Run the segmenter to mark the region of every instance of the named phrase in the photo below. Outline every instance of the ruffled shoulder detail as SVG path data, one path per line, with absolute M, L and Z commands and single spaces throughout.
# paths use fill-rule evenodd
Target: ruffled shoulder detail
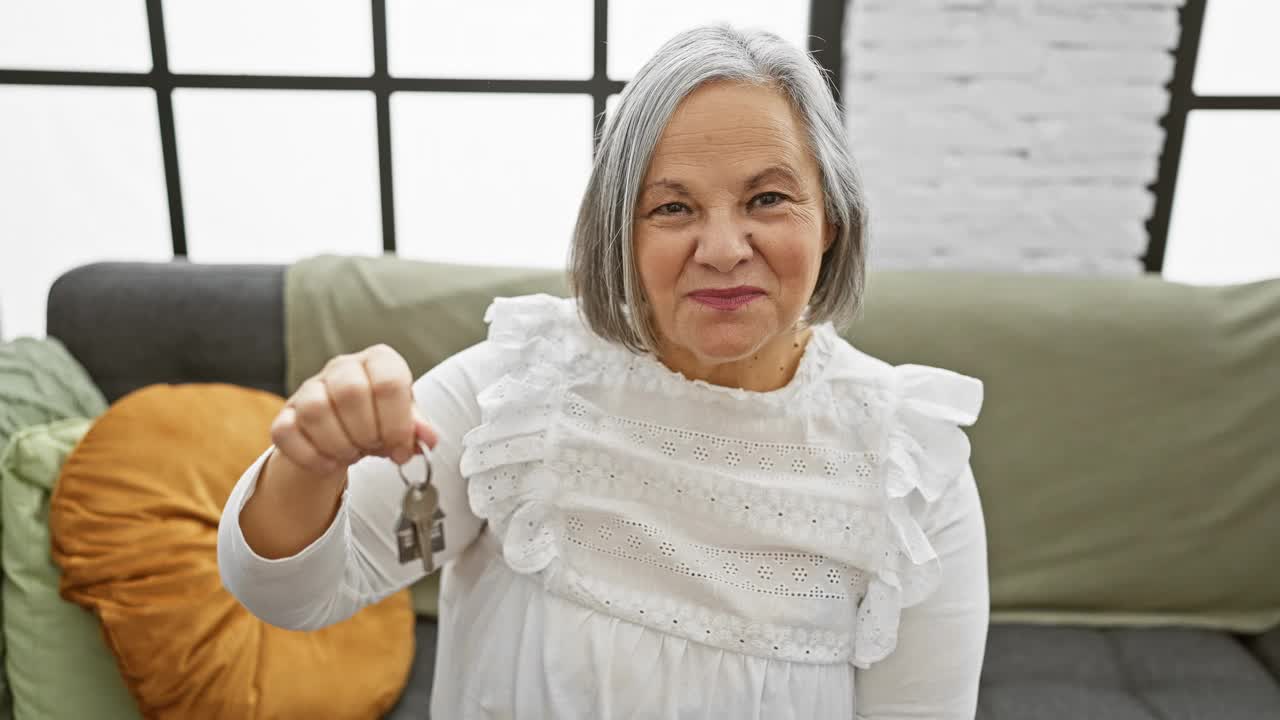
M 561 488 L 554 473 L 541 462 L 553 444 L 553 422 L 563 398 L 563 390 L 569 379 L 599 365 L 605 356 L 597 352 L 605 342 L 588 331 L 579 316 L 576 299 L 543 294 L 495 298 L 483 317 L 489 326 L 488 341 L 498 347 L 501 369 L 497 380 L 480 391 L 477 398 L 481 411 L 481 423 L 463 437 L 460 470 L 468 482 L 469 503 L 477 516 L 489 522 L 491 529 L 500 538 L 506 562 L 518 572 L 533 573 L 546 567 L 556 558 L 555 537 L 547 520 L 553 512 Z
M 576 299 L 541 293 L 520 296 L 495 298 L 486 310 L 484 320 L 489 326 L 487 340 L 498 349 L 500 375 L 513 374 L 518 376 L 539 375 L 567 376 L 598 369 L 604 363 L 614 363 L 617 352 L 605 341 L 590 331 L 580 316 Z
M 563 339 L 574 333 L 575 326 L 580 325 L 576 301 L 572 298 L 564 298 L 543 293 L 512 297 L 496 297 L 485 311 L 484 322 L 489 325 L 488 340 L 506 347 L 519 347 L 537 339 Z
M 902 365 L 888 368 L 890 399 L 883 489 L 891 528 L 890 536 L 897 550 L 876 574 L 859 606 L 853 663 L 863 668 L 889 655 L 896 648 L 901 609 L 920 603 L 936 589 L 940 576 L 940 562 L 921 521 L 931 505 L 937 502 L 967 470 L 970 458 L 970 442 L 962 427 L 975 423 L 983 401 L 984 386 L 980 380 L 945 369 L 918 365 Z

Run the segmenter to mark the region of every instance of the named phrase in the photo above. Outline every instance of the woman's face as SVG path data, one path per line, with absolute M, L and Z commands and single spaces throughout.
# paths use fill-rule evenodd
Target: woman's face
M 708 368 L 793 343 L 795 326 L 814 290 L 822 256 L 835 234 L 824 218 L 824 201 L 818 167 L 805 142 L 804 126 L 782 94 L 771 88 L 721 81 L 703 85 L 684 99 L 666 126 L 644 179 L 634 222 L 635 259 L 659 337 L 660 353 L 669 364 Z

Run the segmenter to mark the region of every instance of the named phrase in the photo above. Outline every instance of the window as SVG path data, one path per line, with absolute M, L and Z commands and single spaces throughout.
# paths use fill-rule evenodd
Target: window
M 69 268 L 96 260 L 162 260 L 177 256 L 203 262 L 288 262 L 314 253 L 397 254 L 440 261 L 548 266 L 562 265 L 605 105 L 662 40 L 684 27 L 717 20 L 770 29 L 814 51 L 837 80 L 844 2 L 778 3 L 767 0 L 717 0 L 692 4 L 675 0 L 480 0 L 463 4 L 432 0 L 338 0 L 321 8 L 305 1 L 188 3 L 165 0 L 44 0 L 38 3 L 0 3 L 0 192 L 7 203 L 0 215 L 0 330 L 4 337 L 43 333 L 45 296 L 54 279 Z
M 1168 136 L 1157 191 L 1157 210 L 1152 222 L 1152 242 L 1146 261 L 1150 270 L 1161 270 L 1168 279 L 1193 283 L 1235 283 L 1280 276 L 1280 221 L 1273 212 L 1280 180 L 1280 46 L 1273 41 L 1280 26 L 1280 4 L 1245 0 L 1191 0 L 1183 9 L 1183 30 L 1167 122 Z

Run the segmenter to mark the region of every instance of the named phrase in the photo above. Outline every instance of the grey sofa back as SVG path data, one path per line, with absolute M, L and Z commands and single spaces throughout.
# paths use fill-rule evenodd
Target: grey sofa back
M 285 363 L 283 289 L 285 265 L 198 264 L 179 260 L 167 262 L 99 262 L 75 268 L 59 277 L 49 291 L 46 334 L 58 338 L 83 365 L 110 403 L 130 392 L 152 383 L 225 382 L 284 394 Z

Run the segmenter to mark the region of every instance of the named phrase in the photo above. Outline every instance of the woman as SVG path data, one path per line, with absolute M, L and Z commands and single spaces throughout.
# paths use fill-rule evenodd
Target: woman
M 835 103 L 811 58 L 773 35 L 715 26 L 688 31 L 667 42 L 627 86 L 605 130 L 575 230 L 571 264 L 573 299 L 539 295 L 497 299 L 486 313 L 490 336 L 413 381 L 404 359 L 383 345 L 335 359 L 297 390 L 272 427 L 273 446 L 242 476 L 223 514 L 218 553 L 225 584 L 251 611 L 275 625 L 305 630 L 333 623 L 423 577 L 423 562 L 400 563 L 394 533 L 405 492 L 398 469 L 426 441 L 444 518 L 445 547 L 430 558 L 443 568 L 433 718 L 973 718 L 988 619 L 984 525 L 962 426 L 974 422 L 983 396 L 980 381 L 937 368 L 889 365 L 851 348 L 835 330 L 855 313 L 863 285 L 865 209 Z

